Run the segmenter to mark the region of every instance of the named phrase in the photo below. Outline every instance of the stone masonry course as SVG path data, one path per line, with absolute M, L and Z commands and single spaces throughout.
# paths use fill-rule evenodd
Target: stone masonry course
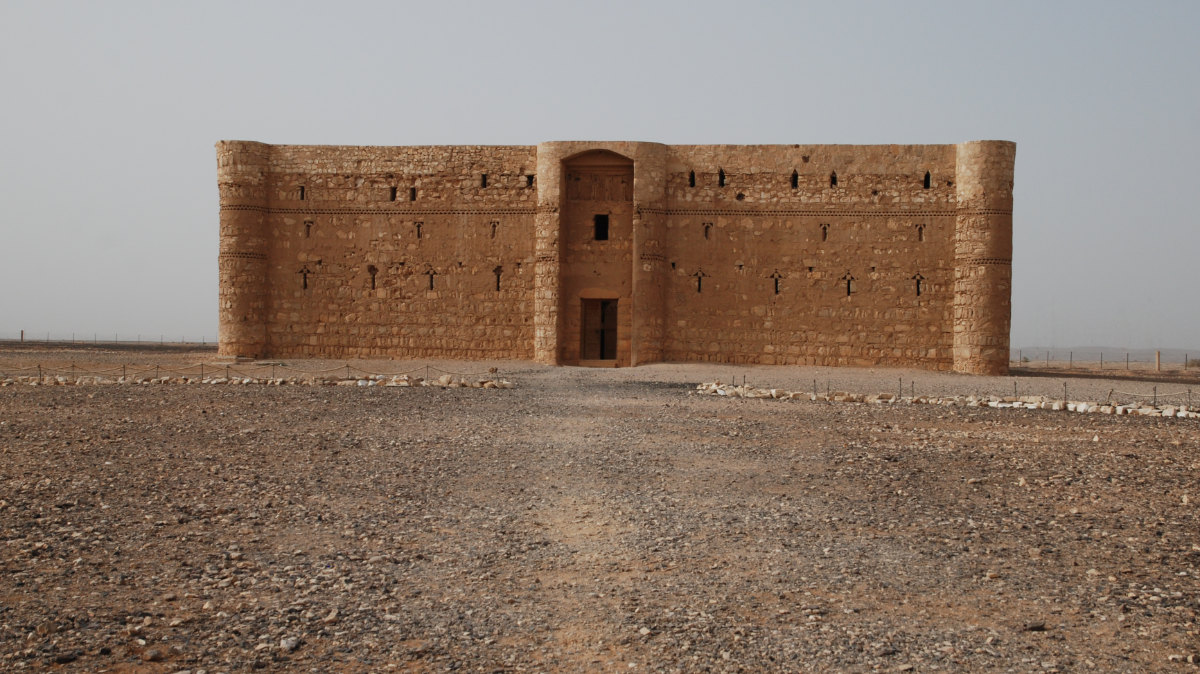
M 222 140 L 217 146 L 220 205 L 220 354 L 233 357 L 518 359 L 544 363 L 625 366 L 664 361 L 815 365 L 908 366 L 986 374 L 1004 374 L 1008 364 L 1015 143 L 982 141 L 945 145 L 668 145 L 640 142 L 548 142 L 533 146 L 305 146 Z

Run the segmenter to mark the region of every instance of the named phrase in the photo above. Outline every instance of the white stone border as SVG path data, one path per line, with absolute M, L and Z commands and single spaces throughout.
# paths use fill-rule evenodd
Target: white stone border
M 1086 413 L 1200 419 L 1200 410 L 1186 405 L 1153 405 L 1136 403 L 1123 405 L 1085 401 L 1058 400 L 1041 396 L 929 396 L 899 397 L 891 392 L 868 395 L 839 391 L 823 395 L 806 392 L 796 392 L 773 388 L 762 388 L 746 385 L 724 384 L 718 381 L 698 384 L 696 390 L 699 394 L 740 398 L 760 398 L 784 400 L 801 400 L 874 404 L 893 404 L 897 403 L 976 407 L 988 407 L 1004 409 L 1032 409 Z
M 164 376 L 160 377 L 117 377 L 87 376 L 69 377 L 58 375 L 8 377 L 0 380 L 0 387 L 13 386 L 58 386 L 155 385 L 252 385 L 275 386 L 353 386 L 471 388 L 494 389 L 513 389 L 515 384 L 503 379 L 472 379 L 446 374 L 436 378 L 411 377 L 407 375 L 393 376 L 378 375 L 358 378 L 331 378 L 327 377 L 299 378 L 211 377 Z

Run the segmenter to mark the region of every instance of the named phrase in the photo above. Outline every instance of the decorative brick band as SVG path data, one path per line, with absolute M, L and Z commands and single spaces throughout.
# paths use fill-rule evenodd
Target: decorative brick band
M 988 265 L 1011 266 L 1012 262 L 1011 258 L 970 258 L 962 261 L 962 264 L 969 265 Z
M 648 262 L 664 262 L 666 258 L 663 254 L 655 253 L 642 253 L 640 256 L 640 260 Z
M 852 211 L 832 209 L 679 209 L 638 208 L 638 215 L 645 214 L 676 216 L 745 216 L 768 217 L 920 217 L 928 218 L 939 217 L 953 217 L 961 211 L 954 210 L 856 210 Z
M 541 253 L 536 256 L 536 262 L 555 263 L 558 261 L 558 257 L 557 253 Z
M 263 261 L 267 260 L 267 255 L 263 253 L 247 252 L 232 251 L 228 252 L 219 252 L 219 259 L 224 258 L 228 258 L 248 260 L 258 260 Z
M 536 209 L 532 208 L 457 209 L 403 208 L 390 209 L 380 208 L 272 208 L 250 205 L 223 205 L 219 208 L 223 211 L 249 211 L 267 214 L 310 215 L 386 215 L 391 214 L 410 215 L 535 215 Z
M 960 209 L 955 212 L 959 215 L 963 215 L 970 216 L 974 215 L 993 216 L 1012 216 L 1012 210 L 998 209 Z

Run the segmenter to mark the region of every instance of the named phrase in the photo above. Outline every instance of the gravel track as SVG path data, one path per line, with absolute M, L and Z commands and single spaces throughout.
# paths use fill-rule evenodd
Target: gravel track
M 330 671 L 1195 671 L 1200 661 L 1200 541 L 1197 515 L 1200 427 L 1195 422 L 1016 410 L 732 399 L 692 395 L 694 384 L 721 378 L 807 391 L 812 385 L 864 392 L 891 391 L 901 376 L 925 394 L 1011 392 L 1013 379 L 892 370 L 659 365 L 615 370 L 549 368 L 522 363 L 437 363 L 466 373 L 493 366 L 518 387 L 510 390 L 347 387 L 110 386 L 0 388 L 0 597 L 0 669 L 139 672 Z M 1016 379 L 1021 394 L 1054 394 L 1061 380 Z M 1105 393 L 1114 386 L 1101 380 L 1071 380 L 1072 391 Z M 403 363 L 358 363 L 363 369 L 397 370 Z M 96 365 L 130 357 L 91 353 Z

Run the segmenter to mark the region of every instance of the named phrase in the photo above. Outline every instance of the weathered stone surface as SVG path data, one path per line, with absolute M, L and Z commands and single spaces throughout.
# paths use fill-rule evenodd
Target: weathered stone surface
M 288 146 L 226 141 L 217 144 L 220 198 L 220 353 L 233 356 L 507 358 L 546 362 L 632 365 L 662 361 L 858 366 L 897 365 L 993 374 L 1006 372 L 1008 360 L 1014 144 L 998 140 L 942 145 L 670 145 L 629 142 L 554 142 L 533 146 L 446 146 L 410 147 Z

